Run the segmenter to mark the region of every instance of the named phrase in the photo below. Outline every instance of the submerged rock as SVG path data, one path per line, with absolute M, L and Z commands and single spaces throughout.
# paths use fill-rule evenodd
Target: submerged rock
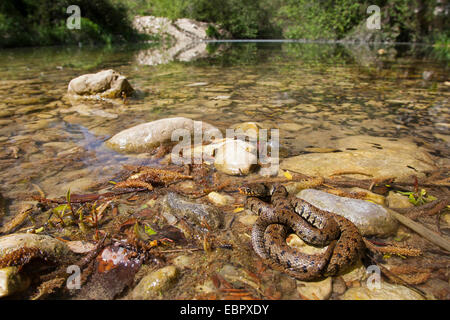
M 19 267 L 8 267 L 0 269 L 0 298 L 12 295 L 16 293 L 21 292 L 27 289 L 31 283 L 30 279 L 26 276 L 19 273 Z
M 425 300 L 422 296 L 414 291 L 404 286 L 392 284 L 382 281 L 379 288 L 374 288 L 370 289 L 366 286 L 358 287 L 354 287 L 347 290 L 341 297 L 342 300 Z
M 407 208 L 415 206 L 409 201 L 408 197 L 405 196 L 400 194 L 393 191 L 392 192 L 391 190 L 386 198 L 387 204 L 389 208 Z
M 7 235 L 0 238 L 0 258 L 6 254 L 10 253 L 14 251 L 25 247 L 30 249 L 35 248 L 39 249 L 46 254 L 53 257 L 57 258 L 61 258 L 67 256 L 71 252 L 69 248 L 65 243 L 61 241 L 46 235 L 30 234 L 26 233 L 17 233 L 15 234 Z
M 323 210 L 329 211 L 340 215 L 352 221 L 364 236 L 376 236 L 385 237 L 394 233 L 398 226 L 397 220 L 391 216 L 387 210 L 381 206 L 367 201 L 356 199 L 341 197 L 317 190 L 311 189 L 304 189 L 296 196 Z
M 203 133 L 211 134 L 215 132 L 220 132 L 217 128 L 209 124 L 182 117 L 176 117 L 172 118 L 166 118 L 138 125 L 122 131 L 115 135 L 105 143 L 107 146 L 119 152 L 136 153 L 146 152 L 158 146 L 162 143 L 171 141 L 175 131 L 175 141 L 178 141 L 179 137 L 185 134 L 189 136 L 198 130 Z
M 167 290 L 176 279 L 178 275 L 178 269 L 173 266 L 167 266 L 149 274 L 143 278 L 133 290 L 131 294 L 131 299 L 146 300 L 155 299 L 162 291 Z
M 301 281 L 297 280 L 297 291 L 301 296 L 311 300 L 325 300 L 329 298 L 332 292 L 332 279 L 333 278 L 329 277 L 321 281 L 309 282 Z
M 195 225 L 202 228 L 206 227 L 203 223 L 207 223 L 210 228 L 217 229 L 221 227 L 223 223 L 223 217 L 221 212 L 215 207 L 209 205 L 192 202 L 185 198 L 175 193 L 170 192 L 163 198 L 163 210 L 179 219 L 183 218 Z
M 224 206 L 230 204 L 231 204 L 234 202 L 234 198 L 226 194 L 223 194 L 215 192 L 210 192 L 208 195 L 208 199 L 213 203 L 219 206 Z
M 358 177 L 380 179 L 396 177 L 401 178 L 413 175 L 423 176 L 425 172 L 432 171 L 436 168 L 431 157 L 425 149 L 419 147 L 414 143 L 405 139 L 393 139 L 380 137 L 360 136 L 338 139 L 335 146 L 343 152 L 305 154 L 285 159 L 280 165 L 281 169 L 290 170 L 308 175 L 317 176 L 329 177 L 333 175 L 352 175 Z
M 107 70 L 103 70 L 94 74 L 86 74 L 71 80 L 68 86 L 68 94 L 81 96 L 92 95 L 99 95 L 105 98 L 120 98 L 124 92 L 127 96 L 132 94 L 134 90 L 129 83 L 126 78 L 115 71 L 111 69 Z

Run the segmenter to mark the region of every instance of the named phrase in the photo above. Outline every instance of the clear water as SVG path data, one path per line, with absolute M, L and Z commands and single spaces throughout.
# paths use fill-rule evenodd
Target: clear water
M 285 156 L 297 155 L 306 147 L 332 148 L 335 138 L 358 134 L 394 137 L 412 137 L 446 159 L 449 154 L 449 96 L 448 61 L 436 60 L 433 56 L 432 48 L 397 47 L 397 55 L 377 54 L 376 49 L 370 58 L 357 55 L 361 48 L 332 44 L 273 43 L 215 44 L 202 47 L 197 57 L 191 58 L 156 47 L 81 48 L 75 47 L 32 48 L 0 50 L 0 190 L 5 197 L 11 199 L 10 214 L 14 214 L 20 204 L 29 198 L 30 193 L 37 194 L 35 183 L 50 197 L 65 195 L 68 186 L 74 185 L 82 191 L 95 190 L 97 181 L 106 181 L 119 172 L 122 164 L 142 161 L 145 155 L 129 156 L 116 153 L 104 147 L 103 141 L 122 130 L 138 124 L 170 116 L 182 116 L 205 121 L 224 129 L 239 122 L 256 121 L 268 127 L 280 128 L 281 145 L 286 151 Z M 100 101 L 72 105 L 63 98 L 70 80 L 82 74 L 95 72 L 111 67 L 126 76 L 138 93 L 125 104 Z M 166 63 L 148 65 L 157 61 Z

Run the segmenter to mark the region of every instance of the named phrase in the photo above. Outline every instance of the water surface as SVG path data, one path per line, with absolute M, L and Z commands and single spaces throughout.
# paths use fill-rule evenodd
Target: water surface
M 10 214 L 17 212 L 18 206 L 40 187 L 49 198 L 64 195 L 68 188 L 83 192 L 93 191 L 120 171 L 122 164 L 144 163 L 147 155 L 122 155 L 108 149 L 102 144 L 106 139 L 122 130 L 138 124 L 166 117 L 181 116 L 206 121 L 224 130 L 239 122 L 256 121 L 266 127 L 279 128 L 284 157 L 302 153 L 306 147 L 330 148 L 337 138 L 359 134 L 389 137 L 411 137 L 442 158 L 449 158 L 449 96 L 448 61 L 434 59 L 432 48 L 401 46 L 394 48 L 381 47 L 371 51 L 358 47 L 329 44 L 285 43 L 214 43 L 191 49 L 189 53 L 166 50 L 156 47 L 138 48 L 134 47 L 98 48 L 61 47 L 0 50 L 0 192 L 11 201 Z M 103 101 L 72 104 L 64 98 L 69 80 L 86 73 L 92 73 L 111 67 L 126 76 L 137 91 L 136 97 L 129 98 L 125 104 Z

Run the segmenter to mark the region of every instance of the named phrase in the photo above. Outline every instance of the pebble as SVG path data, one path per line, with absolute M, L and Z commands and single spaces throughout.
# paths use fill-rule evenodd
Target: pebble
M 209 84 L 206 82 L 197 82 L 195 83 L 188 84 L 185 86 L 190 87 L 205 86 Z
M 193 258 L 192 256 L 182 255 L 178 256 L 173 260 L 173 262 L 174 266 L 181 270 L 183 269 L 190 268 L 193 264 L 194 263 Z
M 342 300 L 424 300 L 424 298 L 420 295 L 414 291 L 404 286 L 394 284 L 390 284 L 384 281 L 380 283 L 380 288 L 373 288 L 371 291 L 367 286 L 355 287 L 348 289 L 341 297 Z
M 256 138 L 258 137 L 259 131 L 261 129 L 261 125 L 259 123 L 253 122 L 243 122 L 245 123 L 240 123 L 231 127 L 234 129 L 236 133 L 237 132 L 241 129 L 243 133 L 248 135 L 249 137 Z
M 206 280 L 204 283 L 200 284 L 195 287 L 196 292 L 200 293 L 201 294 L 207 294 L 212 293 L 216 291 L 216 288 L 212 280 Z
M 279 125 L 279 129 L 290 131 L 298 131 L 308 127 L 310 127 L 310 125 L 302 125 L 295 123 L 284 123 Z
M 225 206 L 234 203 L 234 198 L 230 196 L 225 194 L 221 194 L 216 192 L 212 192 L 208 194 L 208 197 L 211 202 L 219 206 Z
M 333 280 L 332 287 L 332 291 L 337 294 L 340 295 L 344 293 L 347 289 L 346 283 L 345 282 L 342 277 L 334 277 Z
M 167 266 L 152 272 L 144 277 L 133 290 L 131 294 L 132 299 L 139 300 L 151 300 L 157 298 L 159 294 L 166 290 L 170 288 L 175 281 L 179 274 L 178 269 L 174 266 Z
M 71 95 L 78 96 L 98 94 L 103 97 L 108 98 L 119 98 L 124 91 L 128 97 L 135 91 L 131 86 L 126 78 L 115 71 L 111 69 L 108 70 L 103 70 L 94 74 L 86 74 L 78 77 L 71 80 L 68 86 L 68 94 Z
M 255 223 L 258 218 L 258 216 L 254 215 L 241 215 L 240 217 L 239 215 L 238 221 L 243 224 L 247 226 L 251 226 Z
M 343 279 L 345 283 L 351 283 L 357 281 L 361 281 L 365 280 L 368 276 L 367 270 L 360 260 L 349 270 L 349 271 L 342 275 L 342 279 Z
M 210 134 L 208 133 L 218 132 L 218 129 L 204 122 L 197 121 L 197 122 L 191 119 L 180 117 L 175 117 L 171 118 L 165 118 L 131 127 L 118 133 L 106 142 L 107 146 L 119 152 L 136 153 L 148 152 L 162 143 L 172 140 L 172 135 L 176 130 L 182 137 L 183 134 L 190 135 L 196 130 L 200 130 L 204 133 Z
M 162 203 L 163 205 L 163 211 L 179 218 L 180 219 L 184 219 L 204 229 L 204 222 L 206 222 L 209 227 L 213 229 L 219 229 L 223 224 L 223 219 L 222 212 L 214 206 L 193 202 L 175 193 L 169 192 L 164 198 Z
M 60 190 L 64 190 L 64 192 L 65 192 L 70 189 L 71 193 L 83 192 L 89 190 L 95 183 L 95 181 L 93 180 L 93 176 L 87 176 L 89 177 L 84 177 L 65 184 L 59 186 Z
M 297 280 L 297 290 L 299 294 L 307 299 L 312 300 L 325 300 L 329 298 L 332 292 L 332 279 L 333 278 L 329 277 L 321 281 L 309 282 L 301 281 Z
M 300 238 L 295 234 L 291 234 L 287 237 L 286 241 L 288 245 L 299 250 L 301 252 L 306 254 L 311 255 L 321 254 L 325 252 L 327 248 L 327 246 L 322 248 L 318 247 L 311 246 L 307 244 Z
M 318 111 L 318 108 L 316 106 L 310 105 L 299 105 L 294 108 L 301 112 L 314 113 Z
M 386 198 L 386 201 L 389 208 L 409 208 L 414 206 L 409 200 L 407 196 L 405 196 L 391 190 Z

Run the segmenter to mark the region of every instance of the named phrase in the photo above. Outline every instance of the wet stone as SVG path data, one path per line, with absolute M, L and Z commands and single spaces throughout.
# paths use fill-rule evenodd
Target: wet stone
M 174 266 L 167 266 L 150 273 L 144 277 L 133 290 L 131 294 L 131 299 L 142 300 L 149 300 L 158 298 L 159 294 L 170 288 L 174 283 L 177 278 L 179 273 L 177 268 Z
M 311 189 L 304 189 L 296 196 L 323 210 L 329 211 L 340 215 L 352 221 L 363 236 L 376 236 L 385 237 L 393 234 L 397 230 L 398 224 L 397 220 L 391 216 L 387 210 L 381 206 L 368 201 L 356 199 L 341 197 L 317 190 Z
M 14 234 L 8 235 L 0 237 L 0 258 L 4 255 L 14 251 L 25 247 L 30 248 L 37 248 L 41 250 L 50 256 L 57 257 L 63 257 L 68 254 L 69 254 L 70 250 L 67 245 L 63 242 L 46 235 L 42 235 L 23 233 L 16 233 Z
M 204 222 L 206 222 L 211 229 L 219 229 L 223 224 L 223 215 L 221 211 L 215 207 L 210 205 L 192 202 L 186 198 L 171 192 L 166 195 L 163 200 L 163 207 L 166 212 L 180 219 L 183 218 L 199 227 L 204 228 Z
M 16 293 L 21 292 L 27 289 L 31 282 L 29 278 L 26 275 L 20 274 L 19 268 L 12 266 L 13 267 L 8 267 L 0 269 L 0 298 L 10 296 Z
M 392 192 L 391 190 L 386 198 L 387 204 L 389 208 L 407 208 L 415 206 L 409 201 L 408 197 L 405 196 L 400 194 L 393 191 Z
M 208 194 L 208 199 L 214 204 L 220 206 L 225 206 L 233 203 L 234 202 L 234 198 L 228 195 L 215 192 L 212 192 Z
M 329 277 L 321 281 L 311 282 L 297 281 L 297 290 L 300 295 L 310 300 L 325 300 L 329 298 L 332 292 L 332 279 L 333 278 Z
M 382 281 L 379 288 L 374 287 L 370 289 L 367 286 L 355 287 L 348 289 L 341 297 L 342 300 L 424 300 L 424 298 L 420 295 L 414 291 L 404 286 L 394 284 L 390 284 L 384 281 Z
M 340 176 L 346 175 L 356 178 L 365 178 L 370 177 L 376 179 L 383 179 L 395 177 L 400 178 L 410 177 L 411 175 L 424 176 L 425 172 L 432 171 L 436 169 L 434 162 L 429 153 L 423 148 L 419 147 L 414 143 L 406 139 L 394 139 L 394 141 L 387 138 L 364 136 L 356 136 L 336 140 L 336 147 L 343 152 L 325 153 L 316 153 L 300 155 L 283 160 L 280 165 L 282 169 L 300 172 L 307 175 L 329 177 L 339 174 Z
M 181 256 L 177 256 L 173 261 L 173 264 L 180 270 L 192 267 L 194 261 L 192 256 L 183 255 L 179 255 Z
M 258 218 L 258 216 L 249 214 L 250 215 L 243 215 L 239 216 L 238 221 L 243 224 L 247 226 L 251 226 L 255 223 Z

